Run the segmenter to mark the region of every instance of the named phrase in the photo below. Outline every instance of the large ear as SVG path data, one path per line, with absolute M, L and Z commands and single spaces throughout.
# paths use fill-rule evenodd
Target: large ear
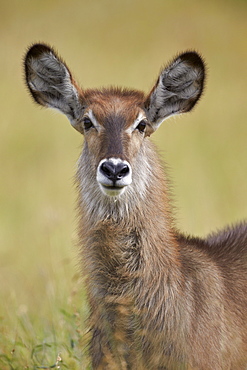
M 162 122 L 164 120 L 172 115 L 178 114 L 190 111 L 194 106 L 202 94 L 204 84 L 205 68 L 203 61 L 197 53 L 193 52 L 187 52 L 180 55 L 171 62 L 161 73 L 156 84 L 146 99 L 145 106 L 147 116 L 155 131 Z
M 75 129 L 81 131 L 78 121 L 83 111 L 82 97 L 82 93 L 73 79 L 69 70 L 65 63 L 58 57 L 52 48 L 44 44 L 34 44 L 28 51 L 25 58 L 25 70 L 26 82 L 31 94 L 35 101 L 43 106 L 49 107 L 57 109 L 66 115 Z

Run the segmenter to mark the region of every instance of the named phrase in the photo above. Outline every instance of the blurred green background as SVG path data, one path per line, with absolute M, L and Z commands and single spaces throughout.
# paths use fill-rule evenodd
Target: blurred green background
M 118 85 L 150 91 L 162 65 L 179 52 L 190 49 L 200 51 L 208 66 L 207 84 L 204 96 L 193 112 L 166 122 L 153 137 L 170 169 L 178 227 L 187 233 L 201 235 L 247 217 L 247 101 L 246 97 L 247 75 L 247 0 L 151 0 L 88 0 L 68 1 L 62 0 L 0 1 L 0 6 L 0 99 L 1 105 L 0 142 L 0 369 L 31 368 L 55 364 L 59 352 L 63 358 L 62 367 L 72 369 L 86 369 L 88 365 L 82 349 L 86 330 L 82 323 L 87 309 L 79 276 L 80 269 L 77 262 L 75 203 L 76 197 L 73 178 L 83 138 L 71 127 L 64 116 L 38 107 L 32 103 L 24 84 L 22 60 L 28 46 L 35 42 L 43 41 L 55 46 L 83 87 L 99 87 L 105 85 Z

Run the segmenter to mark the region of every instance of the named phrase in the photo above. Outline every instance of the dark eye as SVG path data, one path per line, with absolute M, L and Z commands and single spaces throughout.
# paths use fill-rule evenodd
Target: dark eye
M 83 122 L 84 128 L 86 131 L 93 127 L 93 124 L 91 120 L 89 119 L 91 118 L 85 117 L 84 116 Z
M 141 120 L 137 126 L 136 128 L 138 131 L 143 133 L 145 131 L 146 127 L 147 124 L 145 120 Z

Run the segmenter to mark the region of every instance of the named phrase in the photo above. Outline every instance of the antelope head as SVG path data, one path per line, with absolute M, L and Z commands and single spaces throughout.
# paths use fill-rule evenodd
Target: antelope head
M 146 95 L 141 91 L 112 88 L 108 88 L 100 90 L 94 89 L 83 90 L 77 84 L 67 66 L 51 47 L 43 44 L 35 44 L 28 50 L 25 61 L 26 82 L 32 96 L 36 102 L 43 106 L 54 108 L 65 114 L 74 128 L 85 136 L 84 146 L 90 161 L 90 165 L 94 168 L 95 178 L 104 196 L 119 196 L 133 181 L 133 165 L 147 137 L 151 135 L 165 119 L 173 115 L 190 111 L 199 99 L 203 90 L 205 69 L 201 58 L 196 52 L 186 52 L 178 56 L 162 70 L 155 85 L 150 93 Z

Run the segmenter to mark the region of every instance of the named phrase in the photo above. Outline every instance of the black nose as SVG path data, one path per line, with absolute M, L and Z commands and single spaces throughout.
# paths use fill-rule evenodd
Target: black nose
M 129 174 L 130 170 L 128 164 L 127 164 L 123 162 L 115 163 L 111 161 L 105 161 L 101 164 L 100 169 L 101 173 L 115 184 L 117 182 L 116 181 L 120 180 L 124 177 Z

